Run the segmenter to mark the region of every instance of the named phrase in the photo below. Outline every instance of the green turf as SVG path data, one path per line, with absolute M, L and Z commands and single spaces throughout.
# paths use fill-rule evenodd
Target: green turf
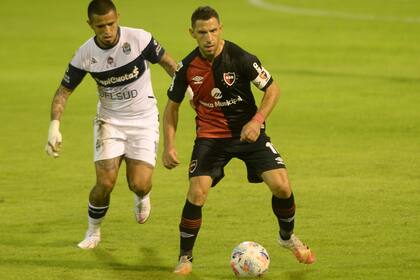
M 296 232 L 317 254 L 317 263 L 308 267 L 298 264 L 288 252 L 276 245 L 277 228 L 270 204 L 270 192 L 262 185 L 248 185 L 242 162 L 235 160 L 226 168 L 226 178 L 211 192 L 204 210 L 203 226 L 196 244 L 193 274 L 186 279 L 234 279 L 228 265 L 230 251 L 241 241 L 252 240 L 262 243 L 271 255 L 271 267 L 264 279 L 316 280 L 323 279 L 420 279 L 420 59 L 420 22 L 403 22 L 407 18 L 420 17 L 420 2 L 412 0 L 360 0 L 350 1 L 328 0 L 268 0 L 263 2 L 356 15 L 377 16 L 374 20 L 292 14 L 266 10 L 250 5 L 248 1 L 161 1 L 155 2 L 117 0 L 122 25 L 142 27 L 150 31 L 176 59 L 180 59 L 196 45 L 188 33 L 190 13 L 198 5 L 207 3 L 217 8 L 222 16 L 225 38 L 235 42 L 257 55 L 283 89 L 280 103 L 268 120 L 268 132 L 277 148 L 286 159 L 297 202 Z M 178 150 L 182 163 L 175 171 L 164 170 L 160 160 L 155 172 L 151 219 L 144 225 L 137 225 L 132 214 L 132 196 L 127 187 L 123 169 L 113 194 L 111 206 L 102 228 L 103 242 L 94 251 L 83 251 L 76 248 L 86 229 L 86 207 L 88 193 L 95 180 L 92 159 L 92 125 L 96 104 L 95 85 L 88 76 L 71 98 L 62 121 L 64 145 L 61 159 L 52 160 L 43 151 L 47 136 L 51 98 L 75 49 L 92 34 L 86 23 L 86 1 L 42 1 L 3 0 L 0 11 L 1 34 L 0 45 L 0 117 L 1 121 L 0 158 L 0 279 L 181 279 L 171 274 L 178 251 L 178 225 L 187 187 L 187 168 L 194 132 L 193 112 L 186 104 L 182 105 L 178 137 Z M 170 79 L 159 66 L 153 66 L 154 89 L 162 111 Z

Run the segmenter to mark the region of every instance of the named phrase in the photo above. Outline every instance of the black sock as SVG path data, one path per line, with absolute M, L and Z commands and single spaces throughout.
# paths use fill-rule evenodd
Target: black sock
M 180 255 L 185 255 L 192 256 L 192 252 L 194 244 L 201 226 L 202 219 L 202 206 L 197 206 L 193 204 L 186 200 L 183 210 L 182 215 L 181 222 L 179 226 L 180 234 Z
M 274 196 L 272 196 L 272 209 L 278 220 L 279 225 L 280 229 L 280 237 L 284 240 L 288 240 L 293 232 L 294 225 L 295 206 L 293 192 L 290 197 L 286 199 L 282 199 Z
M 94 206 L 90 203 L 89 202 L 88 209 L 88 213 L 89 217 L 95 219 L 99 219 L 103 218 L 108 210 L 109 206 L 109 205 L 99 207 L 95 206 Z

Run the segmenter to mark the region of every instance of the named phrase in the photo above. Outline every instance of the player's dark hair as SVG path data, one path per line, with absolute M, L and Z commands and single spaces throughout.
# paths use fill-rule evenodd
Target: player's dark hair
M 99 15 L 104 15 L 112 11 L 116 12 L 116 8 L 114 4 L 111 0 L 92 0 L 89 5 L 88 8 L 88 17 L 91 21 L 94 14 Z
M 216 18 L 219 23 L 220 21 L 220 19 L 218 14 L 216 10 L 209 6 L 200 6 L 194 11 L 191 17 L 191 26 L 194 27 L 197 20 L 208 20 L 214 17 L 215 18 Z

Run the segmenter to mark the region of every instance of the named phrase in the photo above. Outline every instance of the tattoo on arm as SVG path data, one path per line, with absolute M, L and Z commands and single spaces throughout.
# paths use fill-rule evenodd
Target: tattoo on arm
M 159 63 L 164 69 L 168 74 L 171 78 L 173 76 L 176 70 L 177 66 L 176 62 L 170 55 L 165 52 L 165 53 Z
M 51 106 L 51 120 L 60 120 L 61 116 L 64 111 L 67 100 L 71 93 L 71 91 L 67 89 L 62 86 L 60 86 L 57 90 L 53 98 L 53 100 Z

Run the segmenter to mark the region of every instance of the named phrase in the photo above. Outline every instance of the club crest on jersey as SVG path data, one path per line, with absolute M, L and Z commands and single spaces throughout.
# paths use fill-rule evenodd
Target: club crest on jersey
M 223 77 L 224 81 L 228 86 L 232 86 L 234 83 L 236 79 L 236 75 L 235 72 L 226 72 L 228 73 L 223 73 Z
M 198 162 L 196 161 L 198 160 L 193 160 L 190 162 L 189 171 L 191 173 L 192 173 L 196 170 Z
M 125 42 L 122 47 L 123 53 L 127 55 L 131 53 L 131 45 L 127 42 Z

